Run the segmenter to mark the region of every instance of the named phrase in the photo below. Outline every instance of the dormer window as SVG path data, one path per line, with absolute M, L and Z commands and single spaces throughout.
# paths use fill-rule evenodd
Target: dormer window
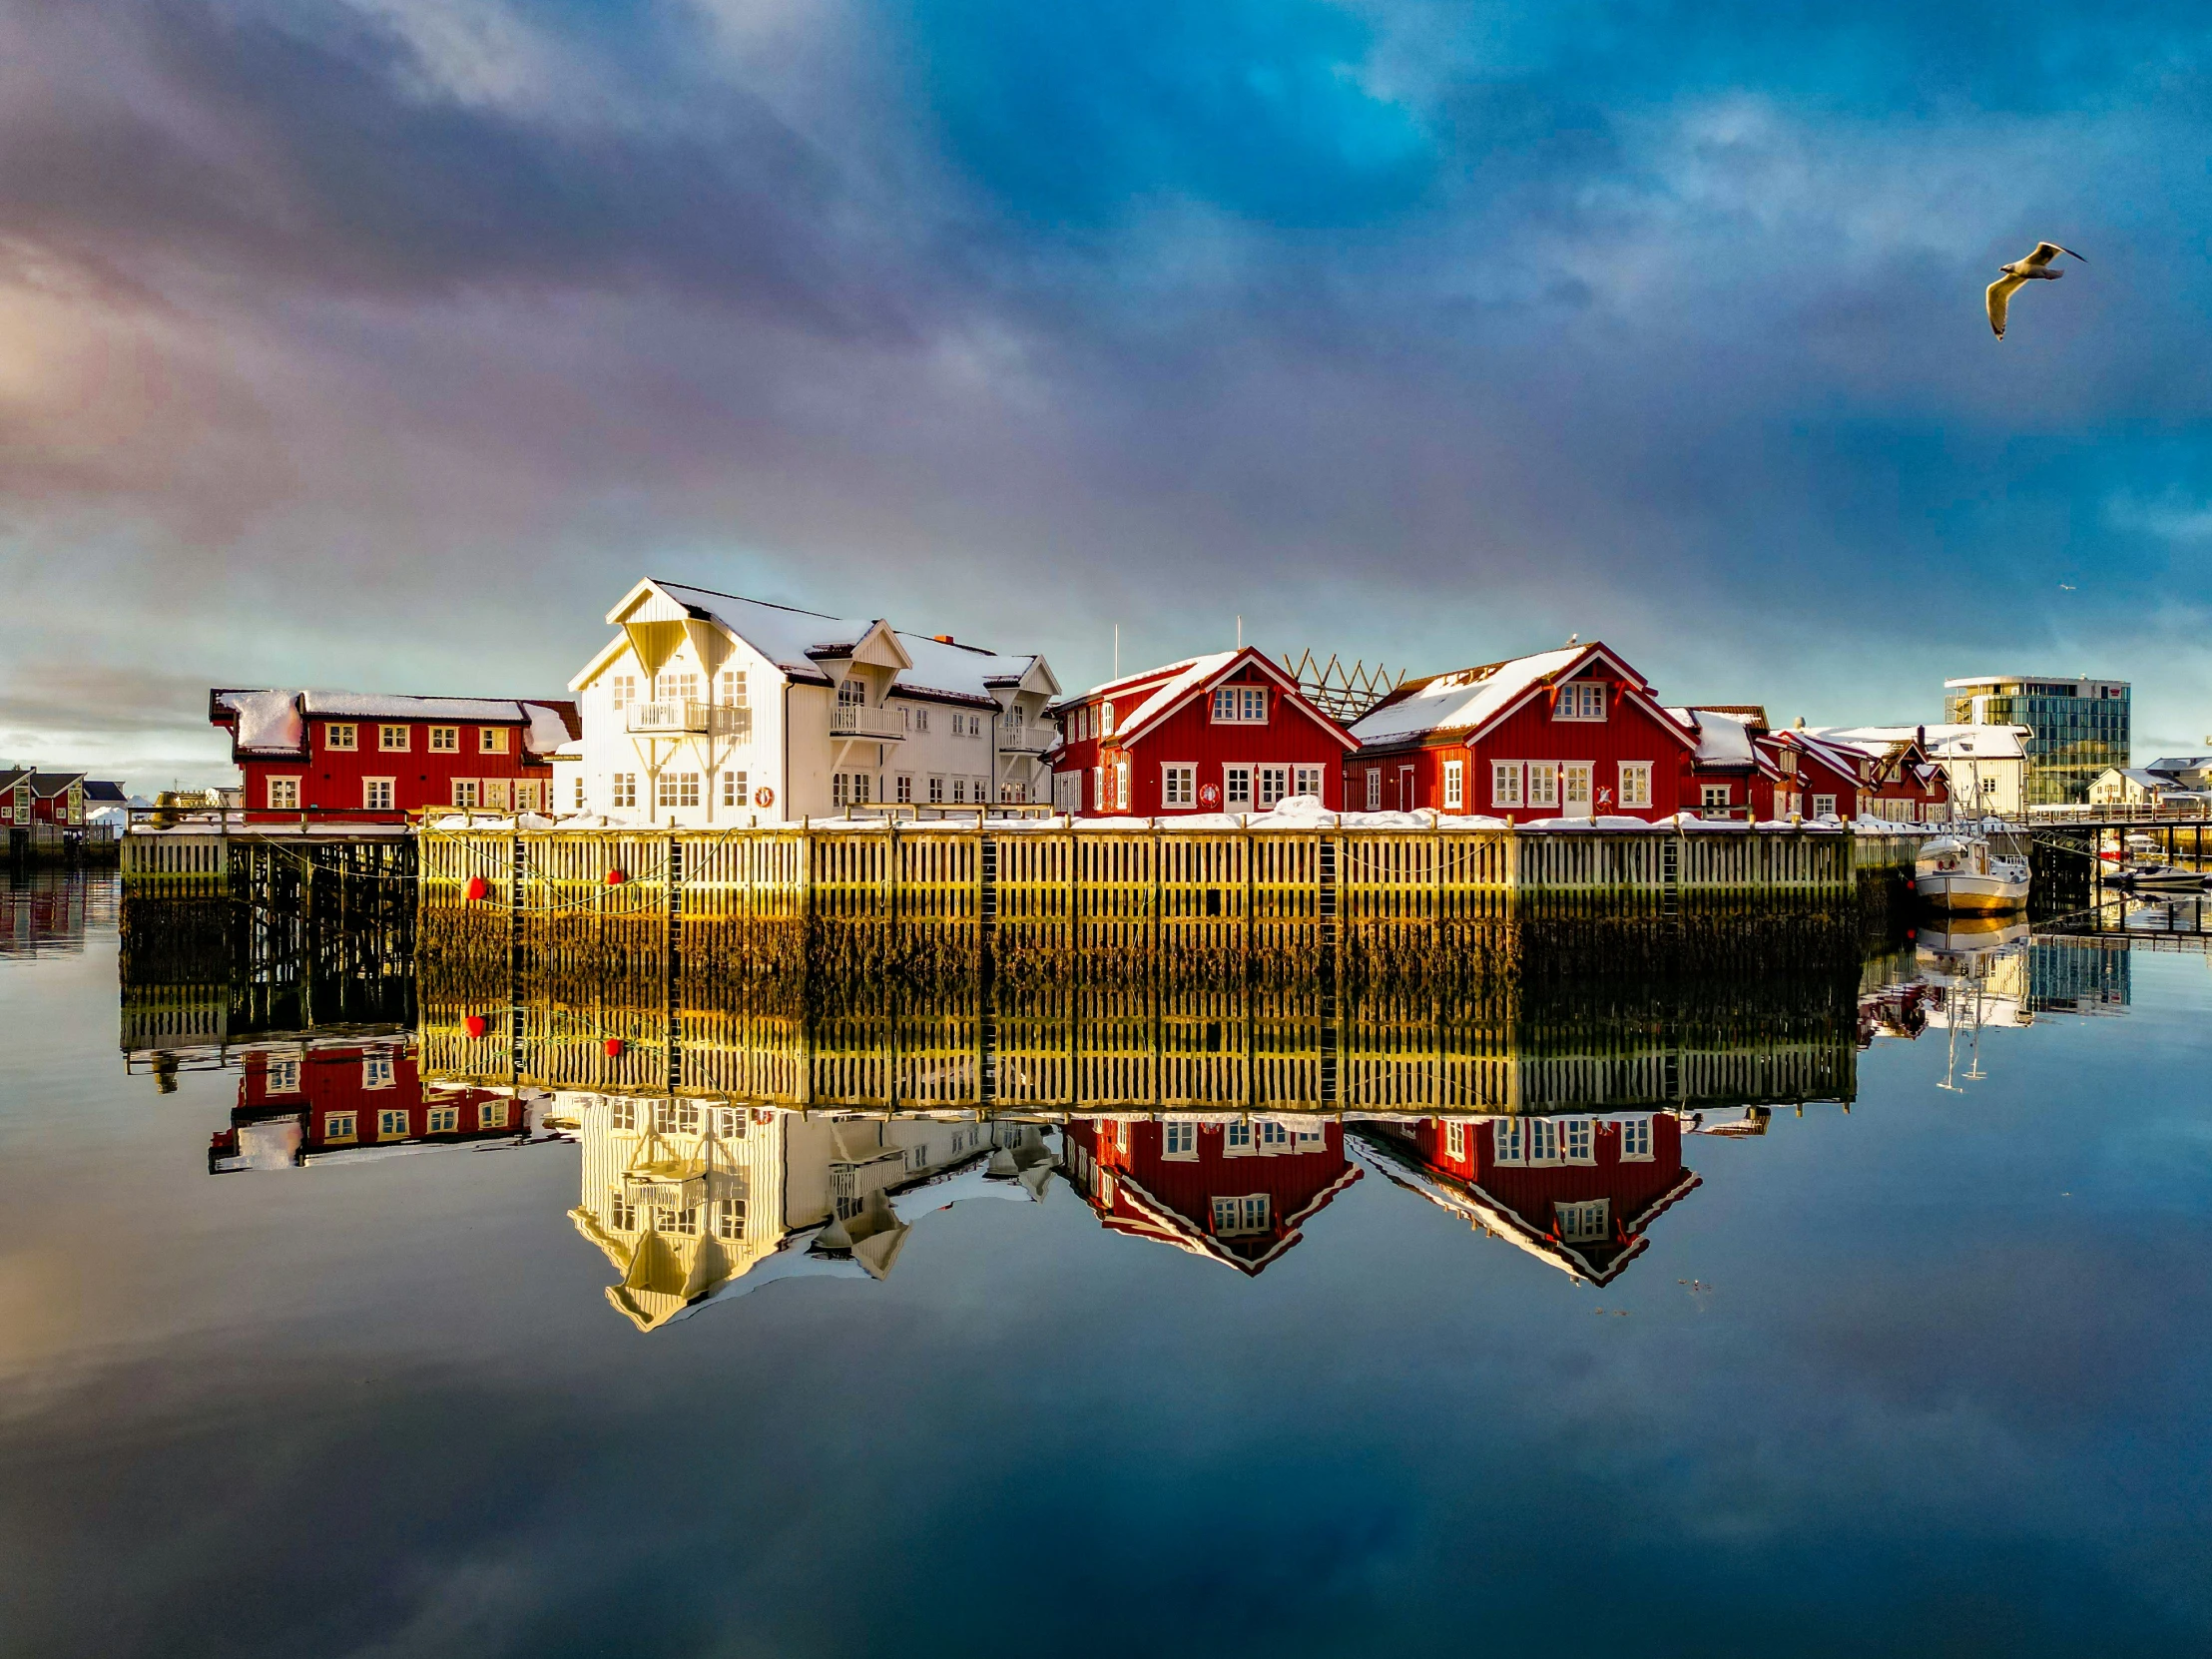
M 1113 703 L 1109 701 L 1102 703 L 1099 707 L 1100 722 L 1098 736 L 1113 737 L 1115 725 L 1115 709 Z
M 866 698 L 864 686 L 857 680 L 848 678 L 840 681 L 837 692 L 837 701 L 840 708 L 856 708 L 865 706 Z
M 1602 721 L 1606 719 L 1606 684 L 1601 681 L 1575 681 L 1561 687 L 1554 709 L 1554 719 L 1564 721 Z
M 1212 703 L 1212 721 L 1218 724 L 1266 724 L 1268 716 L 1268 695 L 1265 686 L 1225 686 L 1214 689 Z

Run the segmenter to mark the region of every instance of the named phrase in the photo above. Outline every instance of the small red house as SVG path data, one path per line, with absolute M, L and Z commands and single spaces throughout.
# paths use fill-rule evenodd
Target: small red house
M 358 822 L 397 822 L 411 809 L 454 807 L 543 812 L 551 807 L 552 752 L 578 734 L 575 704 L 545 700 L 517 701 L 275 690 L 218 690 L 211 694 L 210 721 L 233 734 L 233 759 L 244 775 L 244 804 L 250 821 L 269 822 L 322 814 Z
M 1785 779 L 1775 753 L 1759 744 L 1768 733 L 1764 711 L 1753 706 L 1671 708 L 1668 712 L 1696 735 L 1698 746 L 1691 757 L 1683 794 L 1684 807 L 1708 819 L 1731 819 L 1758 822 L 1774 818 L 1776 789 Z
M 458 1144 L 520 1135 L 529 1129 L 523 1105 L 506 1093 L 477 1089 L 425 1091 L 416 1056 L 404 1038 L 247 1052 L 232 1127 L 211 1137 L 210 1173 L 294 1166 L 310 1158 L 410 1143 Z
M 1360 751 L 1347 762 L 1347 811 L 1435 810 L 1448 814 L 1484 815 L 1519 823 L 1535 820 L 1621 816 L 1651 821 L 1677 812 L 1698 737 L 1657 703 L 1645 678 L 1601 644 L 1593 643 L 1405 682 L 1353 725 Z
M 1946 822 L 1950 816 L 1950 786 L 1946 769 L 1931 757 L 1925 744 L 1925 730 L 1918 730 L 1910 738 L 1881 740 L 1847 740 L 1824 733 L 1809 734 L 1825 744 L 1861 759 L 1863 783 L 1859 792 L 1860 812 L 1869 817 L 1907 823 Z
M 1433 1118 L 1410 1124 L 1377 1124 L 1363 1128 L 1361 1145 L 1394 1181 L 1584 1282 L 1601 1287 L 1617 1278 L 1648 1245 L 1648 1228 L 1657 1217 L 1700 1185 L 1700 1177 L 1682 1167 L 1681 1122 L 1672 1112 L 1615 1115 L 1501 1116 L 1487 1119 Z
M 1812 736 L 1800 727 L 1774 733 L 1761 747 L 1769 749 L 1782 776 L 1776 787 L 1776 818 L 1799 816 L 1812 821 L 1831 816 L 1849 825 L 1861 812 L 1861 791 L 1873 766 L 1869 758 L 1854 749 Z
M 1072 1118 L 1063 1132 L 1063 1170 L 1109 1229 L 1153 1239 L 1256 1276 L 1301 1240 L 1301 1227 L 1363 1174 L 1346 1156 L 1340 1121 L 1264 1119 L 1203 1122 L 1191 1117 L 1155 1121 L 1103 1118 Z
M 1315 796 L 1331 811 L 1340 807 L 1338 777 L 1355 738 L 1306 699 L 1288 672 L 1254 648 L 1172 664 L 1105 684 L 1051 709 L 1062 736 L 1051 760 L 1055 808 L 1072 815 L 1152 817 L 1194 813 L 1248 814 L 1268 811 L 1290 796 Z

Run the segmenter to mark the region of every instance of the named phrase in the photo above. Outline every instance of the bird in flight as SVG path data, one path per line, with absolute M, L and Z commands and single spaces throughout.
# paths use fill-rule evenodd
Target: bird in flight
M 2053 243 L 2039 242 L 2033 252 L 2024 259 L 2000 267 L 2001 276 L 1987 287 L 1985 296 L 1988 319 L 1996 338 L 2004 338 L 2010 296 L 2030 279 L 2059 279 L 2065 273 L 2050 268 L 2052 261 L 2062 253 L 2087 263 L 2084 257 Z

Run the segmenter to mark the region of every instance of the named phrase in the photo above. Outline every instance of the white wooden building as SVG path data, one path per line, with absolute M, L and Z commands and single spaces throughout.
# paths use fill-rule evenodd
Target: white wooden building
M 650 578 L 641 580 L 606 617 L 617 633 L 573 681 L 584 735 L 556 755 L 556 811 L 601 815 L 615 823 L 692 828 L 764 825 L 909 806 L 923 816 L 987 804 L 1049 802 L 1050 774 L 1042 759 L 1057 734 L 1043 714 L 1060 690 L 1041 655 L 1001 655 L 942 636 L 905 634 L 880 619 L 843 619 Z

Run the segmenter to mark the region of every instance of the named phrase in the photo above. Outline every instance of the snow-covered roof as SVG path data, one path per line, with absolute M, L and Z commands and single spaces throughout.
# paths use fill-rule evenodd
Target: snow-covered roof
M 1119 742 L 1133 741 L 1155 722 L 1166 717 L 1212 681 L 1244 666 L 1254 666 L 1333 735 L 1353 746 L 1352 735 L 1309 701 L 1286 671 L 1256 648 L 1244 647 L 1232 651 L 1207 654 L 1157 667 L 1100 684 L 1072 701 L 1111 700 L 1117 705 L 1112 737 Z
M 2030 734 L 2028 728 L 2006 725 L 1935 724 L 1923 726 L 1875 726 L 1809 729 L 1811 737 L 1880 754 L 1889 746 L 1921 737 L 1930 756 L 1938 760 L 1966 759 L 1999 760 L 2023 758 L 2022 738 Z
M 879 623 L 879 619 L 841 618 L 653 578 L 653 586 L 703 620 L 716 622 L 794 680 L 827 685 L 830 679 L 818 660 L 834 660 L 852 651 Z M 1005 654 L 893 628 L 895 639 L 914 665 L 894 677 L 892 693 L 931 694 L 996 705 L 995 689 L 1020 682 L 1042 660 L 1035 654 Z
M 1590 649 L 1578 646 L 1405 682 L 1352 727 L 1353 735 L 1366 745 L 1440 731 L 1479 730 L 1528 691 L 1576 663 Z
M 281 688 L 218 690 L 211 694 L 211 712 L 220 722 L 226 715 L 236 722 L 235 752 L 240 755 L 291 756 L 303 752 L 307 719 L 441 722 L 524 727 L 523 750 L 541 756 L 570 739 L 575 728 L 575 705 L 566 702 L 378 694 Z
M 1757 769 L 1759 763 L 1750 728 L 1742 717 L 1712 709 L 1669 707 L 1665 713 L 1698 736 L 1696 762 L 1700 767 Z
M 2170 773 L 2175 774 L 2212 769 L 2212 755 L 2194 755 L 2190 756 L 2162 757 L 2147 763 L 2144 770 L 2156 773 Z

